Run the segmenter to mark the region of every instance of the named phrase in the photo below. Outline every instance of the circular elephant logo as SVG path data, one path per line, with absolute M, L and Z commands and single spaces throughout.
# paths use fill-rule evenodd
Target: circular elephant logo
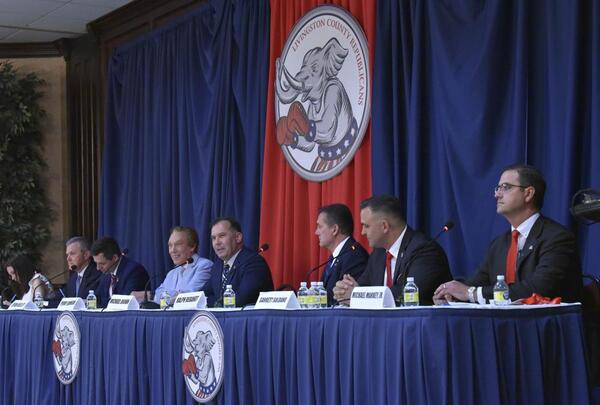
M 53 361 L 56 374 L 61 383 L 66 385 L 71 383 L 75 378 L 79 370 L 80 356 L 80 333 L 77 321 L 71 312 L 63 312 L 56 320 L 51 349 L 53 354 Z
M 280 57 L 276 61 L 275 95 L 276 135 L 286 159 L 297 174 L 310 181 L 323 181 L 334 177 L 351 161 L 361 142 L 368 125 L 370 110 L 370 77 L 367 42 L 363 30 L 351 14 L 337 6 L 325 5 L 314 8 L 296 23 L 288 37 Z
M 195 315 L 186 328 L 184 336 L 182 359 L 182 370 L 188 391 L 197 402 L 204 403 L 212 401 L 218 393 L 223 382 L 224 348 L 222 329 L 213 315 L 209 312 L 204 311 Z

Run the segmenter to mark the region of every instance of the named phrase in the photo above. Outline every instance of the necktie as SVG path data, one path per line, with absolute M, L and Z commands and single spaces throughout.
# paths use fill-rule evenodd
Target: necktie
M 76 294 L 74 295 L 78 296 L 79 294 L 80 287 L 82 279 L 81 275 L 77 275 L 76 284 Z
M 222 285 L 221 296 L 222 296 L 226 288 L 230 268 L 229 264 L 225 264 L 224 268 L 223 266 L 222 279 Z
M 118 279 L 115 274 L 111 274 L 111 282 L 110 286 L 111 290 L 111 295 L 110 293 L 111 297 L 114 292 L 116 285 L 118 281 Z
M 390 252 L 386 252 L 386 287 L 391 288 L 393 283 L 392 276 L 391 262 L 393 257 L 393 256 Z
M 505 279 L 507 284 L 511 284 L 515 282 L 516 274 L 516 265 L 518 249 L 518 242 L 519 232 L 515 229 L 512 233 L 512 238 L 510 246 L 507 254 L 506 261 L 506 268 Z
M 335 259 L 331 254 L 328 259 L 328 263 L 327 264 L 324 272 L 323 281 L 328 280 L 326 279 L 330 276 L 335 260 Z

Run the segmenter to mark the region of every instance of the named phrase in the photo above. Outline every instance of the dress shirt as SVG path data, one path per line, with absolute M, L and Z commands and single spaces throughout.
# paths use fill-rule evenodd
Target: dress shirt
M 163 283 L 156 289 L 153 301 L 159 304 L 161 294 L 166 290 L 172 297 L 179 293 L 198 291 L 202 289 L 211 276 L 212 261 L 201 257 L 197 254 L 193 254 L 194 261 L 189 264 L 184 264 L 169 271 Z

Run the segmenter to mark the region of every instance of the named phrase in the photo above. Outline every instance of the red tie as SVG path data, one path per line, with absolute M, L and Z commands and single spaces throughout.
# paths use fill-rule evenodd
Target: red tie
M 512 233 L 512 237 L 511 244 L 508 251 L 506 259 L 506 272 L 505 277 L 507 284 L 511 284 L 515 282 L 516 274 L 516 267 L 518 247 L 518 242 L 519 232 L 515 229 Z
M 392 275 L 391 264 L 393 256 L 390 252 L 386 252 L 386 287 L 391 288 L 393 283 L 392 282 Z

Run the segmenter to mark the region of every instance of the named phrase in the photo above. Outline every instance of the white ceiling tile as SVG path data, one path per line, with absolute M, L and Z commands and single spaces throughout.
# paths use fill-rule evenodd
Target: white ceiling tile
M 0 42 L 5 38 L 10 35 L 16 32 L 18 30 L 14 29 L 4 28 L 0 27 Z
M 20 30 L 15 33 L 5 38 L 1 42 L 7 43 L 30 42 L 51 42 L 61 38 L 77 37 L 79 35 L 69 35 L 60 33 L 56 33 L 35 31 Z
M 111 8 L 107 6 L 87 5 L 68 3 L 57 9 L 47 14 L 53 16 L 57 16 L 65 18 L 78 19 L 89 21 L 93 20 L 106 14 L 110 12 Z
M 64 2 L 52 0 L 0 0 L 0 9 L 3 12 L 9 12 L 26 14 L 28 13 L 38 15 L 42 15 L 55 10 L 65 5 Z
M 19 26 L 24 26 L 33 22 L 42 16 L 37 14 L 32 13 L 26 14 L 28 13 L 16 13 L 0 12 L 0 25 L 8 26 L 12 27 Z
M 63 16 L 48 15 L 48 16 L 41 18 L 30 24 L 28 26 L 32 28 L 48 30 L 68 32 L 84 34 L 86 33 L 86 20 L 80 19 L 73 19 L 62 17 Z

